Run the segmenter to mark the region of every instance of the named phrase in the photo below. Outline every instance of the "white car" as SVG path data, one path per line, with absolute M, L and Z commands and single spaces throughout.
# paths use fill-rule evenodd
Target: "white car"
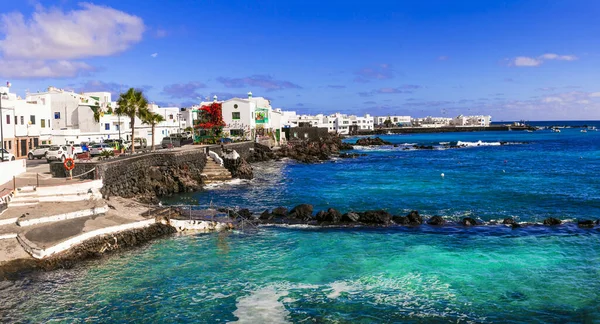
M 44 158 L 45 158 L 46 153 L 49 149 L 52 146 L 50 145 L 40 145 L 33 150 L 28 153 L 28 159 L 31 160 L 35 158 L 39 159 Z
M 14 155 L 6 150 L 2 148 L 3 149 L 0 149 L 3 154 L 4 157 L 2 162 L 5 161 L 14 161 L 16 159 Z M 0 156 L 1 158 L 1 154 Z
M 64 162 L 66 158 L 69 158 L 73 156 L 70 153 L 70 149 L 67 145 L 64 145 L 60 146 L 52 146 L 46 153 L 46 159 L 48 163 L 52 161 L 59 161 Z
M 92 156 L 99 155 L 104 151 L 114 151 L 114 149 L 111 145 L 105 144 L 94 144 L 90 149 L 90 153 Z

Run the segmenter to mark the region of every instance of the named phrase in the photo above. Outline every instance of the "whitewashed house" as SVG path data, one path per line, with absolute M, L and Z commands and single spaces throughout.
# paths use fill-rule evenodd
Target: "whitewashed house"
M 50 123 L 50 107 L 46 102 L 19 98 L 16 94 L 10 92 L 10 87 L 0 87 L 0 92 L 2 95 L 2 117 L 1 115 L 3 141 L 2 146 L 17 157 L 27 157 L 28 153 L 40 144 L 49 144 L 51 140 L 52 129 Z

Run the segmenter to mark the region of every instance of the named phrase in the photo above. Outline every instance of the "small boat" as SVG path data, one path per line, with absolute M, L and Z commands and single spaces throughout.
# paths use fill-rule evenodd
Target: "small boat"
M 551 128 L 552 133 L 553 132 L 559 133 L 562 131 L 560 129 L 556 128 Z
M 587 130 L 586 129 L 582 129 L 581 131 L 580 129 L 580 132 L 585 133 L 587 133 Z

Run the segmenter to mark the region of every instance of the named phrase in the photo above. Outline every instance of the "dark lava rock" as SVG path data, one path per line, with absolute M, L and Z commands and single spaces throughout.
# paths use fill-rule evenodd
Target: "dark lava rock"
M 418 211 L 413 210 L 406 216 L 408 219 L 410 225 L 419 225 L 423 223 L 423 220 Z
M 292 218 L 300 220 L 307 221 L 312 219 L 313 207 L 312 205 L 308 204 L 302 204 L 293 208 L 289 214 L 288 213 L 288 218 Z
M 579 220 L 578 222 L 578 226 L 584 228 L 593 228 L 594 226 L 594 221 L 592 220 Z
M 544 225 L 559 225 L 563 222 L 562 221 L 556 218 L 550 217 L 546 219 L 543 222 Z
M 430 146 L 420 145 L 413 145 L 413 148 L 423 150 L 433 150 L 434 148 L 433 146 L 429 145 Z
M 430 225 L 441 225 L 445 224 L 445 219 L 440 216 L 433 216 L 426 222 Z
M 409 221 L 407 217 L 405 216 L 393 216 L 392 218 L 393 222 L 399 225 L 408 225 L 409 223 Z
M 287 216 L 288 210 L 287 208 L 283 207 L 278 207 L 274 209 L 272 213 L 275 218 L 282 218 L 286 216 Z
M 512 223 L 511 226 L 512 230 L 513 229 L 522 227 L 520 224 L 515 222 L 516 223 Z
M 477 221 L 475 219 L 468 217 L 462 219 L 462 225 L 467 226 L 473 226 L 478 225 Z
M 348 212 L 350 213 L 343 214 L 342 217 L 342 221 L 345 222 L 358 222 L 360 218 L 360 215 L 356 213 L 352 212 Z
M 365 146 L 384 145 L 392 145 L 392 143 L 387 141 L 385 141 L 378 137 L 373 138 L 369 137 L 365 138 L 361 138 L 356 141 L 356 145 Z
M 342 214 L 337 210 L 333 208 L 329 208 L 326 212 L 323 212 L 322 219 L 318 221 L 326 222 L 337 223 L 338 223 L 343 220 L 342 219 Z
M 384 210 L 371 210 L 373 211 L 368 211 L 361 213 L 359 213 L 359 221 L 366 224 L 381 224 L 385 225 L 390 223 L 392 218 L 391 214 Z
M 508 217 L 503 220 L 503 224 L 506 225 L 511 225 L 516 224 L 516 222 L 512 217 Z
M 596 220 L 596 225 L 600 225 L 600 219 L 598 220 Z
M 319 222 L 323 222 L 325 218 L 326 212 L 322 210 L 316 213 L 318 214 L 315 215 L 315 219 Z
M 253 219 L 252 212 L 248 211 L 250 210 L 245 208 L 240 210 L 239 209 L 238 214 L 239 216 L 245 219 Z
M 261 215 L 259 217 L 260 220 L 270 220 L 274 217 L 273 216 L 269 211 L 268 209 L 261 213 Z

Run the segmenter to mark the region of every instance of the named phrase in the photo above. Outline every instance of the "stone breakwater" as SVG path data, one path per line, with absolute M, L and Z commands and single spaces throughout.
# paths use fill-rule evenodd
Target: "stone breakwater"
M 330 134 L 329 136 L 314 140 L 307 140 L 293 139 L 289 141 L 288 145 L 282 147 L 277 150 L 272 150 L 258 143 L 255 147 L 255 151 L 251 161 L 255 162 L 273 160 L 288 158 L 305 163 L 315 163 L 328 160 L 332 157 L 340 155 L 340 151 L 353 149 L 352 145 L 342 142 L 342 137 Z
M 146 243 L 154 239 L 166 236 L 178 232 L 173 226 L 157 223 L 144 228 L 136 229 L 94 237 L 79 244 L 62 253 L 57 254 L 47 258 L 41 259 L 35 259 L 31 258 L 23 259 L 18 259 L 6 262 L 0 265 L 0 280 L 13 280 L 33 271 L 49 271 L 57 269 L 67 269 L 72 267 L 84 260 L 96 259 L 114 251 L 126 249 L 138 246 Z
M 207 161 L 207 155 L 201 150 L 188 150 L 184 151 L 164 152 L 135 156 L 130 158 L 102 164 L 99 168 L 99 175 L 103 180 L 103 187 L 101 191 L 104 197 L 119 196 L 125 198 L 134 198 L 146 202 L 157 202 L 157 197 L 200 190 L 203 184 L 201 173 Z
M 295 225 L 299 224 L 319 226 L 342 226 L 355 225 L 378 226 L 419 226 L 425 224 L 433 226 L 471 226 L 502 225 L 517 228 L 532 226 L 555 226 L 574 222 L 579 228 L 593 228 L 600 225 L 600 220 L 582 219 L 572 222 L 563 221 L 552 217 L 544 219 L 542 223 L 521 223 L 513 218 L 506 218 L 502 220 L 485 222 L 471 217 L 466 217 L 456 220 L 448 220 L 440 216 L 434 216 L 426 218 L 420 215 L 418 211 L 412 211 L 405 215 L 394 215 L 385 210 L 370 210 L 362 212 L 352 212 L 342 213 L 334 208 L 319 211 L 314 215 L 314 207 L 309 204 L 302 204 L 290 209 L 283 207 L 278 207 L 272 210 L 265 210 L 257 216 L 247 209 L 242 209 L 238 213 L 241 217 L 259 224 L 284 224 Z

